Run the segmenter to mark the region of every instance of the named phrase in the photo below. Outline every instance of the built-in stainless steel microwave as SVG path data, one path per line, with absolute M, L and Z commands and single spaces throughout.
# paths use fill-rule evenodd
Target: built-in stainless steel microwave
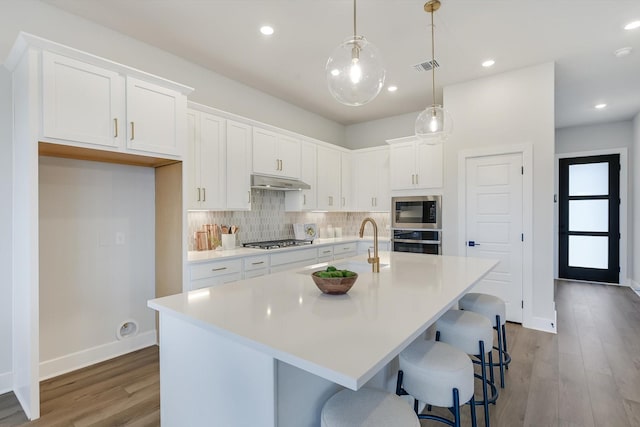
M 442 229 L 441 218 L 441 195 L 434 195 L 432 196 L 416 196 L 392 197 L 392 227 L 403 229 Z

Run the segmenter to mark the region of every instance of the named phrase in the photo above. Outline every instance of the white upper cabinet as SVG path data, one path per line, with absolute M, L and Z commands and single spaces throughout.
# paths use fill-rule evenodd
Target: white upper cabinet
M 316 144 L 302 141 L 301 146 L 301 174 L 300 179 L 305 183 L 311 185 L 310 189 L 298 191 L 285 191 L 285 207 L 287 211 L 300 211 L 313 210 L 317 209 L 317 186 L 316 182 L 317 176 L 317 151 Z
M 251 139 L 252 135 L 251 126 L 231 120 L 227 120 L 226 127 L 226 152 L 227 156 L 226 161 L 226 188 L 227 200 L 226 205 L 228 210 L 251 210 L 251 184 L 250 180 L 251 168 Z
M 421 141 L 416 141 L 415 138 L 407 138 L 411 140 L 407 142 L 394 142 L 390 141 L 390 160 L 391 190 L 438 188 L 443 187 L 443 153 L 442 144 L 431 145 Z
M 341 209 L 341 201 L 340 197 L 341 189 L 341 151 L 318 145 L 317 150 L 317 210 L 337 211 Z
M 390 211 L 390 154 L 388 146 L 377 149 L 369 149 L 354 152 L 355 174 L 355 179 L 356 209 L 359 211 Z
M 186 88 L 176 84 L 135 70 L 74 51 L 69 55 L 88 59 L 86 61 L 42 50 L 42 141 L 65 145 L 73 145 L 88 148 L 124 152 L 146 156 L 179 159 L 184 155 L 186 130 Z
M 280 176 L 294 178 L 300 178 L 301 170 L 301 144 L 298 139 L 264 129 L 253 127 L 253 172 L 255 173 Z
M 118 73 L 76 60 L 45 51 L 42 55 L 43 70 L 42 87 L 43 94 L 42 101 L 43 116 L 42 125 L 42 133 L 44 137 L 116 148 L 122 147 L 125 136 L 123 129 L 123 122 L 125 115 L 124 78 Z
M 340 210 L 346 211 L 350 211 L 354 209 L 355 205 L 353 185 L 353 162 L 352 153 L 341 152 L 340 176 L 341 184 L 340 183 L 341 199 Z
M 226 208 L 226 156 L 225 119 L 200 111 L 189 109 L 187 115 L 188 138 L 187 143 L 187 158 L 184 164 L 187 183 L 186 188 L 188 209 L 206 209 L 213 210 Z
M 181 94 L 173 90 L 128 76 L 126 80 L 127 130 L 127 148 L 131 150 L 160 154 L 178 156 L 182 155 L 183 147 L 182 135 L 186 110 L 186 105 Z

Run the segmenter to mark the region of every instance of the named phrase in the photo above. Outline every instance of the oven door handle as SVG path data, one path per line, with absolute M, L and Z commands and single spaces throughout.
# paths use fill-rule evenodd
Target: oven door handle
M 427 244 L 436 244 L 440 245 L 442 241 L 436 240 L 422 240 L 402 239 L 391 239 L 392 242 L 405 243 Z

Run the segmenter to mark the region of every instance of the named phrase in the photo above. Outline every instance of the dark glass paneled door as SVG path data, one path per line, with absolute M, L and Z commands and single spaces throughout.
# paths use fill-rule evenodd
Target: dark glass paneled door
M 619 252 L 620 232 L 619 228 L 620 188 L 620 155 L 608 155 L 561 159 L 559 164 L 559 278 L 611 283 L 619 283 Z

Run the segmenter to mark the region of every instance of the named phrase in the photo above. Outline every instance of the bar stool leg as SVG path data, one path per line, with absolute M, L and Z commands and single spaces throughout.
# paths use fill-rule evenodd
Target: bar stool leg
M 506 346 L 506 342 L 504 342 L 503 337 L 503 330 L 504 326 L 501 325 L 500 320 L 500 316 L 496 315 L 497 334 L 498 348 L 499 366 L 500 370 L 500 382 L 501 388 L 505 388 L 505 376 L 504 371 L 505 367 L 503 351 L 502 352 L 503 346 Z
M 483 391 L 483 403 L 484 409 L 485 427 L 490 427 L 489 406 L 489 400 L 487 387 L 486 368 L 486 364 L 484 346 L 484 342 L 480 340 L 479 344 L 480 348 L 481 374 L 482 383 Z

